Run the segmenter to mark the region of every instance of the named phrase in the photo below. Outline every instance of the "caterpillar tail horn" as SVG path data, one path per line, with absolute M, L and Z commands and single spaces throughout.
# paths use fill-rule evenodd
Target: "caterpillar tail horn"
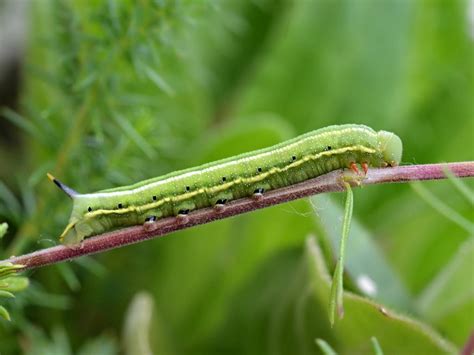
M 79 193 L 74 190 L 61 182 L 52 175 L 49 173 L 47 173 L 47 177 L 57 186 L 71 198 L 73 198 L 77 195 L 79 195 Z

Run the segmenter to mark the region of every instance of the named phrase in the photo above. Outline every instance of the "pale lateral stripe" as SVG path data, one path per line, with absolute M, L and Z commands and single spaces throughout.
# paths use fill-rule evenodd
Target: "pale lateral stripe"
M 160 180 L 140 187 L 132 190 L 84 194 L 75 196 L 75 198 L 96 198 L 107 197 L 124 196 L 129 195 L 154 188 L 164 184 L 183 179 L 183 178 L 210 172 L 226 167 L 241 164 L 247 161 L 262 158 L 266 156 L 273 155 L 275 151 L 269 151 L 267 152 L 261 153 L 251 157 L 247 157 L 214 166 L 201 170 L 194 171 L 168 178 L 164 180 Z M 377 134 L 365 128 L 353 128 L 344 129 L 339 131 L 325 132 L 315 136 L 309 136 L 302 140 L 293 143 L 285 147 L 285 149 L 290 149 L 304 142 L 312 140 L 316 140 L 324 137 L 345 134 L 351 132 L 356 132 L 358 131 L 367 133 L 376 136 Z

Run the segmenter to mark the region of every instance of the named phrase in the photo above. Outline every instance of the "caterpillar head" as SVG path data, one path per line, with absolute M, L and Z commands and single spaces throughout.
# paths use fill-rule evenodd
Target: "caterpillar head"
M 388 165 L 392 166 L 396 166 L 400 163 L 402 156 L 403 147 L 401 139 L 395 134 L 391 132 L 381 130 L 378 133 L 378 142 L 380 151 L 382 155 L 383 159 Z

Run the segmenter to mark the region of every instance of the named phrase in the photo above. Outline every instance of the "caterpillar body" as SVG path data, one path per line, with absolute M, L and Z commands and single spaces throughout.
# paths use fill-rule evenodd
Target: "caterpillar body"
M 310 179 L 337 169 L 346 168 L 356 163 L 363 166 L 382 167 L 399 165 L 402 153 L 402 143 L 399 137 L 393 133 L 385 131 L 376 131 L 364 125 L 348 124 L 330 126 L 310 132 L 274 146 L 165 175 L 126 186 L 85 194 L 78 193 L 48 174 L 49 178 L 73 199 L 73 207 L 69 222 L 61 236 L 61 240 L 66 244 L 76 244 L 81 242 L 84 238 L 127 226 L 142 224 L 169 216 L 183 216 L 194 210 L 212 206 L 223 207 L 228 201 L 251 196 L 258 196 L 267 191 L 291 185 Z

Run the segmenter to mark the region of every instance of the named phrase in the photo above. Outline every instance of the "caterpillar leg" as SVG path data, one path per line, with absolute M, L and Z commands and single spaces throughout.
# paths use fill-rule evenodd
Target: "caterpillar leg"
M 265 189 L 263 188 L 256 188 L 253 193 L 252 198 L 257 201 L 261 200 L 263 198 L 263 194 L 265 191 Z
M 222 212 L 225 208 L 225 204 L 227 203 L 227 199 L 218 199 L 215 204 L 214 206 L 214 210 L 217 212 Z
M 182 209 L 180 210 L 179 210 L 177 215 L 176 218 L 178 222 L 183 224 L 187 223 L 189 219 L 188 215 L 190 211 L 189 209 Z
M 214 210 L 219 213 L 220 212 L 221 212 L 225 209 L 225 205 L 234 198 L 234 197 L 231 191 L 228 191 L 224 192 L 220 192 L 217 194 L 211 197 L 209 201 L 211 206 L 213 206 Z
M 152 231 L 157 229 L 156 220 L 157 220 L 157 216 L 152 215 L 147 217 L 146 218 L 144 223 L 143 226 L 146 231 Z
M 360 173 L 356 163 L 355 162 L 351 162 L 349 165 L 349 167 L 355 174 L 360 175 Z
M 367 175 L 368 169 L 369 167 L 367 162 L 362 162 L 361 165 L 365 175 Z

